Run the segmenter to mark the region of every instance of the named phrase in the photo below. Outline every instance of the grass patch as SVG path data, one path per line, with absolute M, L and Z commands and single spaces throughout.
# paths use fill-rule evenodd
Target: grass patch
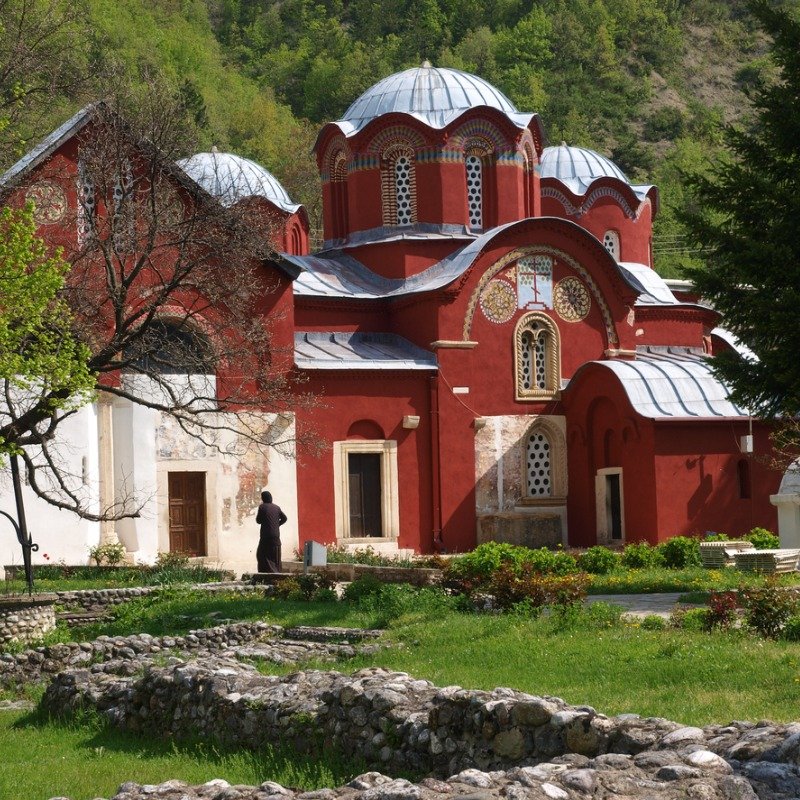
M 69 723 L 49 720 L 40 715 L 0 711 L 0 797 L 40 800 L 65 794 L 74 800 L 113 796 L 121 783 L 131 780 L 141 783 L 158 783 L 177 778 L 192 784 L 201 784 L 215 778 L 223 778 L 233 784 L 257 785 L 267 780 L 306 790 L 341 785 L 365 770 L 365 765 L 347 761 L 329 753 L 303 755 L 289 749 L 271 748 L 258 752 L 225 749 L 206 742 L 183 743 L 139 737 L 109 728 L 92 717 Z
M 758 573 L 744 572 L 729 568 L 717 570 L 710 570 L 699 567 L 690 567 L 682 569 L 654 568 L 646 569 L 633 569 L 617 568 L 605 575 L 592 575 L 588 594 L 624 594 L 674 592 L 687 593 L 736 590 L 741 587 L 759 587 L 764 585 L 766 577 Z M 790 586 L 800 584 L 800 573 L 791 573 L 779 576 L 780 585 Z

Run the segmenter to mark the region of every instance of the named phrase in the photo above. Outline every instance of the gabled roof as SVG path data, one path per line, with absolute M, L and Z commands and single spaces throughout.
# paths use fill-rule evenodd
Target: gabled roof
M 401 336 L 391 333 L 333 332 L 295 332 L 295 363 L 299 368 L 318 370 L 436 370 L 437 366 L 435 355 L 415 345 Z
M 47 159 L 51 155 L 63 144 L 79 132 L 90 122 L 101 103 L 91 103 L 83 108 L 51 133 L 0 176 L 0 189 L 12 186 L 31 170 Z

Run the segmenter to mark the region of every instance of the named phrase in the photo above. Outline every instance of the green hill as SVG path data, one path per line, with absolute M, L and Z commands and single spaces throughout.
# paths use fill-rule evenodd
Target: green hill
M 477 73 L 502 89 L 520 108 L 541 113 L 549 140 L 591 147 L 611 156 L 634 180 L 658 183 L 662 192 L 662 212 L 655 231 L 656 266 L 663 275 L 675 275 L 682 254 L 682 233 L 672 210 L 683 202 L 679 173 L 683 166 L 699 164 L 719 146 L 716 122 L 741 119 L 747 107 L 742 92 L 767 69 L 764 46 L 739 0 L 440 0 L 86 0 L 94 46 L 90 57 L 97 75 L 115 63 L 134 81 L 143 81 L 151 70 L 163 73 L 182 94 L 196 124 L 200 146 L 232 150 L 265 164 L 285 185 L 292 196 L 308 205 L 313 225 L 319 227 L 319 186 L 310 149 L 320 123 L 339 117 L 353 99 L 379 78 L 428 59 L 438 66 L 450 66 Z M 63 118 L 64 98 L 53 106 Z

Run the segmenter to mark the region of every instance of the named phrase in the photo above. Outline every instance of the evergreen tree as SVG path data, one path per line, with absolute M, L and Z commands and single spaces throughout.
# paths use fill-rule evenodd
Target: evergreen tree
M 793 420 L 800 412 L 800 359 L 798 355 L 798 328 L 800 324 L 800 127 L 800 13 L 796 0 L 778 6 L 769 0 L 750 0 L 749 7 L 771 40 L 771 55 L 777 67 L 777 80 L 762 83 L 751 92 L 755 122 L 746 130 L 729 126 L 725 131 L 726 153 L 709 173 L 693 175 L 689 181 L 691 201 L 683 215 L 695 244 L 701 247 L 705 267 L 686 269 L 686 274 L 694 281 L 702 296 L 722 314 L 724 324 L 756 357 L 744 359 L 732 353 L 721 353 L 714 361 L 715 370 L 733 389 L 732 398 L 765 418 L 777 415 Z M 800 442 L 800 429 L 792 424 L 788 441 Z

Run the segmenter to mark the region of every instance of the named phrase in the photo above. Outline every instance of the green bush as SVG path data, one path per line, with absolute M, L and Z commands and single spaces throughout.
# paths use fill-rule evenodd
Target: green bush
M 781 638 L 789 641 L 796 642 L 800 641 L 800 616 L 794 615 L 787 619 L 781 634 Z
M 485 588 L 494 599 L 496 606 L 504 610 L 510 610 L 520 603 L 525 602 L 536 609 L 545 606 L 567 606 L 580 603 L 586 596 L 589 580 L 587 575 L 578 573 L 564 576 L 554 575 L 543 575 L 530 564 L 524 564 L 518 570 L 508 564 L 502 566 L 495 572 Z
M 744 609 L 744 622 L 748 628 L 759 635 L 769 638 L 778 638 L 788 620 L 798 613 L 798 597 L 793 591 L 782 588 L 775 577 L 770 577 L 763 587 L 756 587 L 741 590 L 739 594 L 740 602 Z
M 748 541 L 757 549 L 780 549 L 780 544 L 779 537 L 770 531 L 760 527 L 755 527 L 743 538 Z
M 274 595 L 280 599 L 309 601 L 314 600 L 324 600 L 337 599 L 333 588 L 334 584 L 331 578 L 325 573 L 310 572 L 281 580 L 275 584 Z
M 699 547 L 699 539 L 692 537 L 676 536 L 657 546 L 664 559 L 664 565 L 669 568 L 678 569 L 693 566 L 701 566 Z
M 623 551 L 621 558 L 622 565 L 630 569 L 647 569 L 660 567 L 664 565 L 664 557 L 660 550 L 643 541 L 626 545 Z
M 662 617 L 656 614 L 652 614 L 644 617 L 641 621 L 640 625 L 643 630 L 663 630 L 667 628 L 667 621 Z
M 121 542 L 106 542 L 89 548 L 89 556 L 98 566 L 103 565 L 116 566 L 124 561 L 126 554 L 126 548 Z
M 701 632 L 709 629 L 709 614 L 708 609 L 702 608 L 676 608 L 673 612 L 670 618 L 670 626 L 693 632 Z
M 345 588 L 342 595 L 342 599 L 346 602 L 353 603 L 359 603 L 363 598 L 379 594 L 384 585 L 375 575 L 365 574 L 349 584 Z
M 617 567 L 621 562 L 621 555 L 604 546 L 594 546 L 579 556 L 577 561 L 580 569 L 591 574 L 596 574 L 600 575 L 609 573 Z

